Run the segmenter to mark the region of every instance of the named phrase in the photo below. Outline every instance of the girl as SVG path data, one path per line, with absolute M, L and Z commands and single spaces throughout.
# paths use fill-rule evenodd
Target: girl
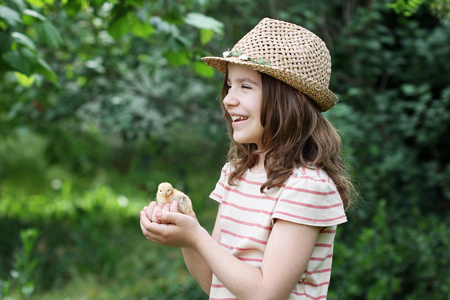
M 141 229 L 148 240 L 165 245 L 181 248 L 187 268 L 211 299 L 326 299 L 330 276 L 336 225 L 346 222 L 345 210 L 350 206 L 352 186 L 348 179 L 340 150 L 340 139 L 334 128 L 321 114 L 337 103 L 337 98 L 328 88 L 331 69 L 330 55 L 323 41 L 311 32 L 299 26 L 286 22 L 265 18 L 222 57 L 203 57 L 203 61 L 225 74 L 221 106 L 227 121 L 231 144 L 228 163 L 223 167 L 220 178 L 210 197 L 220 203 L 216 221 L 212 236 L 197 222 L 194 212 L 188 215 L 177 214 L 177 202 L 162 207 L 152 202 L 140 212 Z

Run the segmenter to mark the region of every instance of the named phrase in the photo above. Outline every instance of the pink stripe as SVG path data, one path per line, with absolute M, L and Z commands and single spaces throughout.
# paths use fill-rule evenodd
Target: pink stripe
M 314 245 L 317 247 L 331 248 L 332 246 L 332 244 L 318 244 L 318 243 Z
M 329 284 L 328 280 L 327 282 L 319 283 L 321 284 L 316 284 L 309 282 L 303 282 L 304 285 L 310 285 L 308 286 L 318 287 L 326 285 L 330 285 Z
M 209 300 L 240 300 L 237 298 L 209 298 Z
M 219 199 L 222 199 L 222 196 L 217 194 L 213 192 L 212 191 L 211 196 L 214 196 Z
M 277 214 L 288 216 L 307 221 L 316 222 L 314 223 L 329 222 L 336 221 L 342 219 L 346 217 L 345 215 L 340 216 L 335 218 L 327 219 L 313 219 L 295 215 L 280 211 L 277 211 Z
M 329 268 L 325 269 L 319 270 L 307 272 L 308 275 L 316 274 L 320 273 L 324 273 L 331 272 L 331 268 Z
M 287 186 L 285 184 L 281 185 L 286 189 L 293 190 L 295 191 L 307 193 L 311 194 L 320 195 L 326 196 L 336 194 L 337 192 L 336 190 L 327 192 L 314 191 L 300 188 L 298 188 Z
M 257 227 L 261 228 L 265 230 L 271 230 L 271 227 L 265 226 L 257 223 L 253 223 L 241 221 L 224 215 L 219 216 L 223 219 L 229 220 L 235 223 L 236 223 L 253 227 Z
M 303 179 L 314 180 L 312 181 L 319 182 L 328 182 L 324 179 L 318 179 L 310 176 L 304 175 L 300 176 L 296 176 L 296 178 Z
M 328 297 L 325 295 L 319 297 L 315 297 L 305 293 L 301 293 L 295 292 L 293 291 L 292 293 L 299 296 L 305 296 L 310 299 L 316 300 L 325 299 Z
M 292 204 L 302 206 L 311 208 L 324 209 L 328 209 L 342 206 L 342 203 L 338 203 L 331 205 L 323 206 L 319 205 L 315 205 L 304 203 L 301 202 L 284 199 L 280 199 L 279 202 L 283 202 Z
M 336 229 L 332 230 L 327 230 L 323 229 L 320 233 L 320 234 L 324 233 L 325 234 L 336 233 Z
M 266 214 L 271 216 L 273 213 L 274 212 L 270 212 L 263 210 L 257 209 L 253 209 L 240 206 L 233 203 L 231 203 L 227 201 L 222 201 L 223 206 L 224 205 L 227 205 L 245 211 L 253 212 L 257 213 L 261 213 Z
M 245 197 L 257 199 L 263 199 L 275 201 L 278 199 L 273 197 L 267 196 L 257 196 L 250 194 L 244 193 L 242 192 L 227 186 L 226 185 L 225 189 L 233 193 L 238 194 Z
M 258 186 L 262 186 L 262 183 L 261 182 L 251 181 L 245 178 L 240 177 L 239 180 L 243 181 L 250 184 Z
M 330 254 L 325 257 L 311 257 L 310 260 L 315 261 L 323 261 L 325 260 L 333 257 L 333 254 Z
M 238 257 L 239 260 L 244 261 L 251 261 L 258 262 L 262 262 L 262 259 L 248 258 Z
M 236 237 L 243 239 L 247 239 L 261 244 L 266 245 L 267 243 L 267 241 L 265 241 L 253 238 L 254 237 L 240 235 L 227 230 L 221 230 L 222 233 L 225 233 L 233 236 Z
M 228 245 L 224 243 L 220 243 L 221 246 L 228 249 L 232 250 L 245 251 L 260 251 L 259 249 L 253 248 L 245 248 L 235 247 Z

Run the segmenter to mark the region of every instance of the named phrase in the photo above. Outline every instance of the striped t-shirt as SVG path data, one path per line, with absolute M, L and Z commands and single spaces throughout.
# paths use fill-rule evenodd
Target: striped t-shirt
M 304 225 L 323 227 L 319 235 L 314 249 L 305 271 L 292 291 L 288 299 L 326 299 L 330 279 L 333 251 L 333 246 L 337 225 L 347 221 L 342 201 L 335 185 L 327 173 L 319 169 L 310 169 L 305 167 L 294 170 L 292 174 L 282 187 L 268 190 L 264 193 L 260 193 L 260 188 L 267 179 L 266 174 L 254 174 L 249 171 L 238 181 L 236 186 L 229 186 L 230 166 L 228 162 L 222 169 L 220 178 L 210 197 L 221 204 L 220 217 L 221 237 L 220 244 L 233 255 L 241 260 L 255 267 L 261 266 L 267 242 L 275 219 L 281 219 Z M 213 275 L 212 284 L 210 292 L 210 299 L 238 299 Z

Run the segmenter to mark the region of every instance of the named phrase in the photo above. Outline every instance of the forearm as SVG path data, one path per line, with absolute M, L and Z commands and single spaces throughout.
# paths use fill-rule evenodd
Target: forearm
M 201 287 L 205 293 L 209 295 L 210 291 L 211 284 L 212 278 L 212 271 L 202 258 L 197 251 L 191 248 L 181 248 L 183 256 L 186 266 L 190 273 L 197 282 Z
M 248 299 L 264 299 L 263 294 L 264 282 L 261 270 L 260 268 L 253 267 L 241 261 L 232 255 L 216 242 L 213 239 L 205 230 L 199 236 L 195 247 L 197 251 L 196 252 L 209 267 L 209 268 L 227 288 L 232 293 L 241 300 Z

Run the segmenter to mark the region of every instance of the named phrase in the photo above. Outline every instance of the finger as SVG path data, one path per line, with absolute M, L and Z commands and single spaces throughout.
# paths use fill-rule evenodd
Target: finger
M 159 217 L 157 217 L 157 213 L 159 215 L 162 209 L 163 208 L 159 205 L 157 205 L 153 210 L 150 220 L 151 220 L 151 222 L 161 223 L 161 221 Z
M 151 222 L 151 221 L 148 217 L 146 212 L 142 211 L 140 213 L 140 222 L 144 224 L 145 227 L 149 227 L 148 226 Z
M 170 210 L 171 205 L 170 203 L 166 203 L 162 208 L 161 212 L 169 212 Z M 160 220 L 162 224 L 168 224 L 166 223 L 159 218 L 162 217 L 158 214 L 156 214 L 156 217 Z M 176 202 L 175 200 L 174 202 Z
M 173 212 L 178 212 L 178 203 L 177 201 L 173 201 L 170 206 L 170 210 L 168 211 Z
M 153 219 L 151 218 L 153 213 L 154 208 L 158 205 L 157 204 L 155 201 L 152 201 L 149 205 L 145 211 L 149 220 Z
M 161 212 L 161 216 L 160 214 L 159 219 L 165 224 L 175 224 L 175 225 L 180 222 L 180 218 L 179 217 L 183 215 L 181 214 L 172 212 L 162 211 Z
M 152 231 L 148 231 L 146 227 L 142 221 L 140 224 L 140 225 L 146 239 L 153 242 L 159 243 L 159 236 L 158 234 L 154 234 Z M 150 223 L 151 225 L 149 226 L 160 225 L 155 223 Z

